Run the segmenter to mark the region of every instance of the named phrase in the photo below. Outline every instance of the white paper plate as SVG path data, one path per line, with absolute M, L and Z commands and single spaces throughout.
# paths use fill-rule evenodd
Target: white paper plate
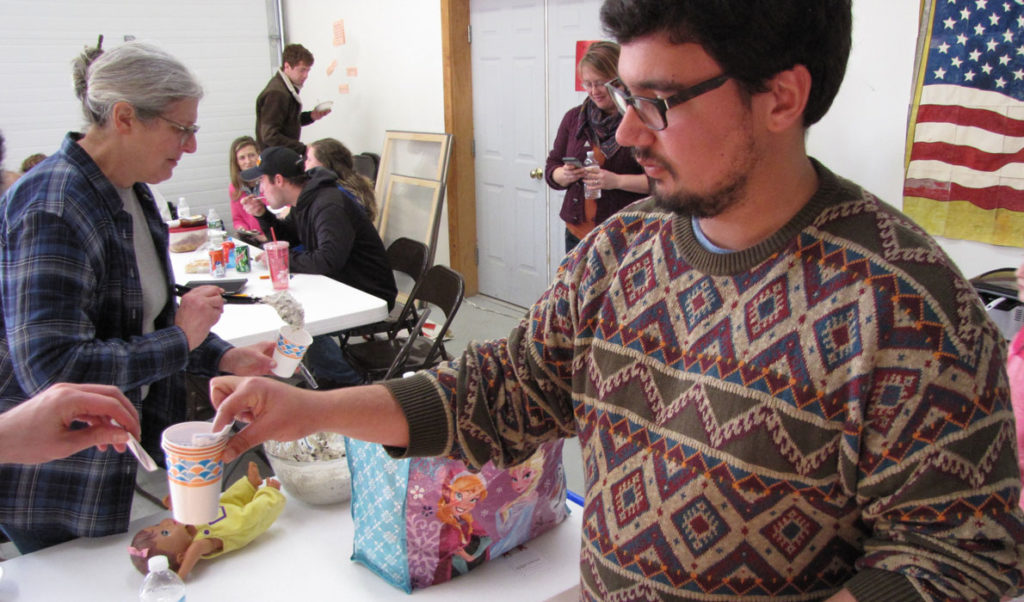
M 313 110 L 316 111 L 323 111 L 330 110 L 333 106 L 334 102 L 329 100 L 320 103 L 315 106 Z

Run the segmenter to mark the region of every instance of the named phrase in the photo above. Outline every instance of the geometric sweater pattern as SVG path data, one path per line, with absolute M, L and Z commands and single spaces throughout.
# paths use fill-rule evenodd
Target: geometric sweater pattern
M 730 254 L 707 253 L 693 234 L 690 217 L 661 209 L 650 199 L 634 204 L 603 223 L 566 258 L 554 282 L 507 339 L 471 344 L 461 359 L 423 375 L 387 384 L 410 417 L 410 455 L 445 452 L 478 466 L 490 459 L 506 466 L 524 460 L 544 439 L 579 436 L 586 482 L 581 558 L 581 597 L 590 600 L 822 599 L 846 586 L 861 599 L 989 600 L 1021 588 L 1024 532 L 1013 420 L 1005 370 L 1005 343 L 970 285 L 933 240 L 902 214 L 815 162 L 820 189 L 781 231 L 750 249 Z

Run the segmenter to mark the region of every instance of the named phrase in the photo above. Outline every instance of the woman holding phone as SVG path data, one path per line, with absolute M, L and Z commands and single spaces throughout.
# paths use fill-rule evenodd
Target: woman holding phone
M 619 210 L 647 194 L 649 190 L 648 180 L 628 148 L 620 148 L 615 139 L 615 132 L 622 118 L 604 84 L 617 78 L 619 44 L 599 40 L 591 45 L 579 62 L 578 71 L 587 96 L 582 104 L 568 111 L 560 124 L 553 147 L 546 161 L 545 180 L 554 190 L 566 190 L 560 214 L 566 224 L 565 245 L 567 253 L 598 224 Z M 592 151 L 600 169 L 584 175 L 583 163 L 588 151 Z M 598 199 L 584 199 L 584 182 L 602 190 Z

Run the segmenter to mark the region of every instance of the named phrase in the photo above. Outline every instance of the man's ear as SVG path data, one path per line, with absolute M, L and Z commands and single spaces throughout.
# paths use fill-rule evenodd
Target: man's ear
M 279 187 L 283 186 L 285 180 L 283 176 L 280 174 L 275 174 L 273 177 L 273 182 L 274 186 Z
M 768 107 L 766 127 L 771 131 L 777 132 L 787 130 L 795 125 L 803 129 L 803 118 L 812 82 L 811 75 L 806 67 L 798 64 L 790 69 L 778 73 L 769 81 L 766 95 L 769 103 Z
M 115 104 L 111 112 L 111 121 L 117 132 L 124 134 L 130 133 L 133 127 L 137 122 L 137 116 L 134 108 L 129 102 L 120 101 Z

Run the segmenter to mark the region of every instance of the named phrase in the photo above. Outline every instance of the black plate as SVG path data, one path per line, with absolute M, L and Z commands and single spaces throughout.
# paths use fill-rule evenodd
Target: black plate
M 220 287 L 228 294 L 238 294 L 245 286 L 248 280 L 243 278 L 241 279 L 229 279 L 207 280 L 190 281 L 185 284 L 186 288 L 191 289 L 205 285 L 212 285 Z

